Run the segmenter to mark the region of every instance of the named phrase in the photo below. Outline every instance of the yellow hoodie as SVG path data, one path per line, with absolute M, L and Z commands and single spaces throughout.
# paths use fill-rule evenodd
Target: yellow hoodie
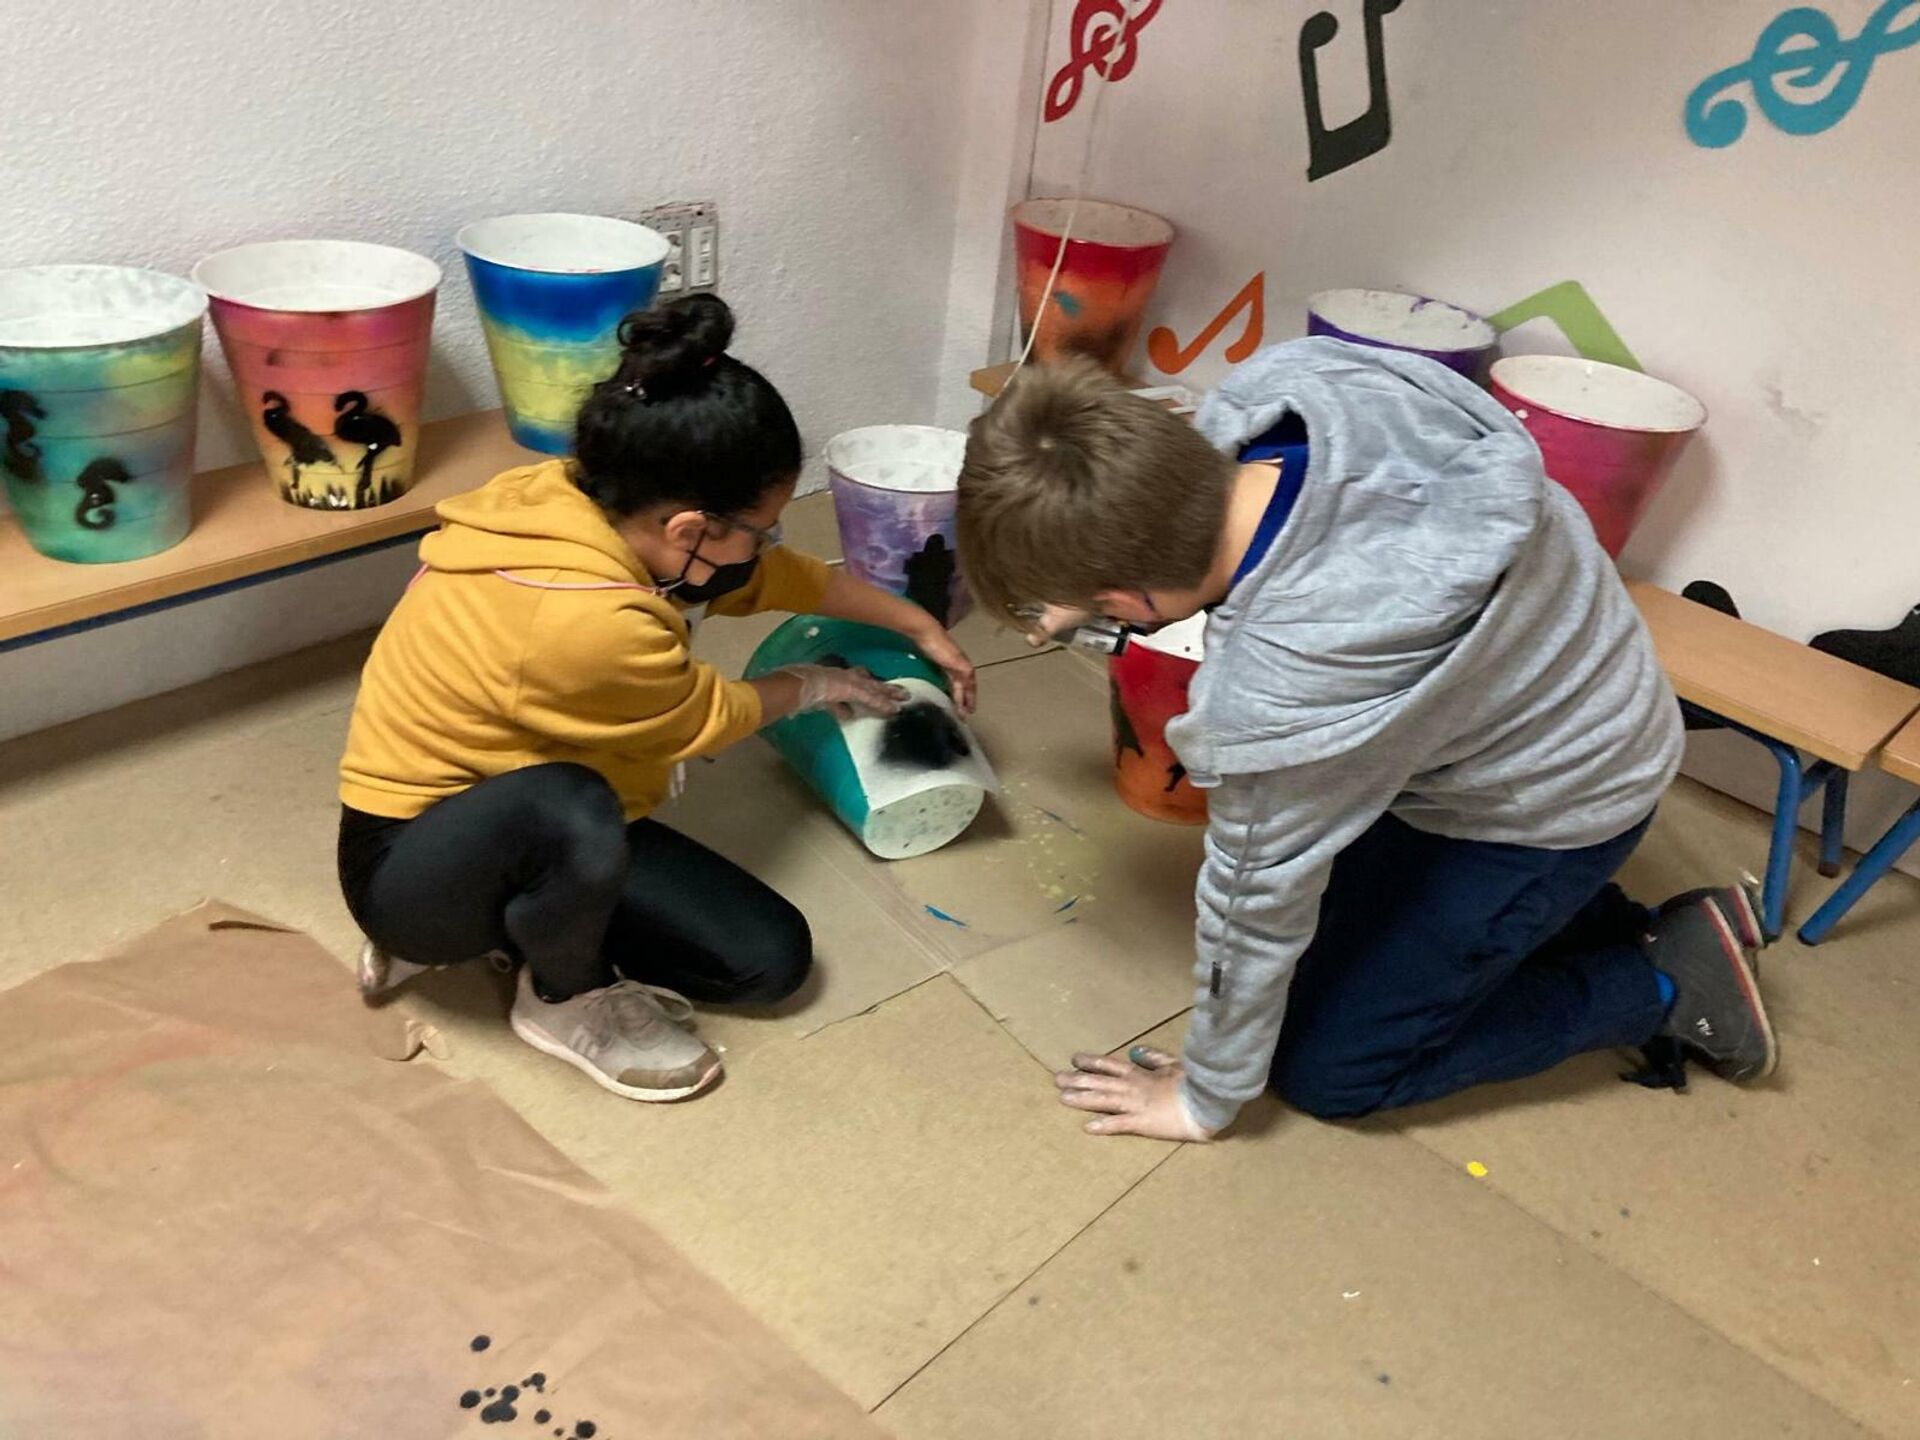
M 437 507 L 442 526 L 420 545 L 423 568 L 383 626 L 363 673 L 341 769 L 340 799 L 348 806 L 377 816 L 406 819 L 486 778 L 544 762 L 569 761 L 593 767 L 612 783 L 630 820 L 642 816 L 664 799 L 677 763 L 720 751 L 761 727 L 762 712 L 755 690 L 690 657 L 687 620 L 593 503 L 571 482 L 566 461 L 555 460 L 506 472 L 484 486 Z M 813 611 L 822 599 L 832 571 L 817 560 L 777 546 L 764 554 L 751 584 L 711 603 L 711 614 L 742 615 L 765 609 Z

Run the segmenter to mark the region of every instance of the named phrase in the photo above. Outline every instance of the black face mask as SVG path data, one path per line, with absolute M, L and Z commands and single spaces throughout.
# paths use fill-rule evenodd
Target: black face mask
M 701 605 L 743 588 L 751 582 L 760 565 L 760 556 L 744 561 L 717 565 L 699 556 L 696 548 L 689 555 L 680 575 L 668 592 L 673 599 L 689 605 Z M 696 558 L 712 566 L 713 573 L 706 581 L 696 584 L 688 582 L 686 577 Z

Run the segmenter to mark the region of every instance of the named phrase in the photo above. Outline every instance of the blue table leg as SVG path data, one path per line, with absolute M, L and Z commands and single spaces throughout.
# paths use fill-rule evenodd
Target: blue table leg
M 1799 929 L 1799 938 L 1809 946 L 1819 944 L 1837 923 L 1869 888 L 1891 868 L 1920 837 L 1920 803 L 1916 803 L 1905 812 L 1860 860 L 1853 872 Z
M 1762 894 L 1762 927 L 1768 942 L 1778 937 L 1784 928 L 1786 899 L 1799 811 L 1815 789 L 1825 788 L 1825 799 L 1821 837 L 1821 864 L 1838 863 L 1847 789 L 1847 773 L 1824 759 L 1804 768 L 1796 748 L 1690 702 L 1683 702 L 1683 710 L 1705 717 L 1762 745 L 1773 755 L 1780 770 L 1769 855 Z
M 1842 867 L 1846 807 L 1850 773 L 1836 768 L 1826 781 L 1818 872 L 1825 877 L 1838 876 Z
M 1766 938 L 1771 942 L 1783 929 L 1786 898 L 1793 849 L 1798 827 L 1798 810 L 1806 797 L 1805 780 L 1797 750 L 1772 739 L 1760 739 L 1773 754 L 1780 768 L 1773 827 L 1763 889 L 1762 924 Z

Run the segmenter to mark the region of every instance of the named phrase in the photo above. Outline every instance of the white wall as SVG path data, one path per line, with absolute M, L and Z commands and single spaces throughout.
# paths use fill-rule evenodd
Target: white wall
M 1302 22 L 1322 8 L 1338 16 L 1340 35 L 1320 54 L 1329 124 L 1345 122 L 1366 104 L 1360 0 L 1167 0 L 1139 33 L 1135 69 L 1106 93 L 1090 192 L 1165 213 L 1180 229 L 1148 325 L 1169 324 L 1183 343 L 1201 330 L 1257 270 L 1266 272 L 1266 340 L 1303 334 L 1305 297 L 1322 288 L 1360 285 L 1421 291 L 1489 313 L 1562 279 L 1579 279 L 1648 369 L 1698 394 L 1712 415 L 1624 554 L 1623 568 L 1675 587 L 1704 576 L 1728 585 L 1750 619 L 1800 639 L 1830 628 L 1892 626 L 1920 597 L 1920 452 L 1911 415 L 1920 396 L 1920 149 L 1920 51 L 1880 56 L 1854 109 L 1823 134 L 1787 136 L 1753 111 L 1744 137 L 1724 150 L 1696 147 L 1681 124 L 1686 95 L 1709 74 L 1743 60 L 1786 0 L 1612 0 L 1606 4 L 1412 0 L 1384 18 L 1393 140 L 1374 156 L 1311 184 L 1297 47 Z M 1719 735 L 1696 745 L 1693 768 L 1710 782 L 1768 805 L 1772 765 L 1748 743 Z M 1068 116 L 1039 130 L 1033 192 L 1064 193 L 1079 172 L 1091 94 Z M 1871 836 L 1912 793 L 1871 775 L 1858 788 L 1856 843 Z M 1071 0 L 1054 0 L 1043 79 L 1066 61 Z M 1201 387 L 1219 376 L 1237 321 L 1178 379 Z M 1536 321 L 1507 337 L 1508 352 L 1568 350 L 1552 327 Z M 1823 6 L 1846 36 L 1857 34 L 1879 0 L 1833 0 Z M 1159 379 L 1143 351 L 1138 373 Z
M 498 403 L 452 234 L 466 219 L 517 210 L 573 209 L 627 216 L 659 200 L 716 199 L 722 218 L 722 292 L 740 313 L 739 354 L 767 370 L 795 407 L 811 450 L 851 424 L 934 419 L 943 339 L 984 355 L 994 310 L 969 299 L 947 314 L 966 115 L 974 105 L 1011 116 L 1023 57 L 1016 47 L 1010 72 L 990 62 L 1008 36 L 1025 37 L 1030 0 L 835 0 L 807 4 L 720 0 L 524 0 L 512 6 L 441 0 L 264 5 L 245 0 L 112 3 L 20 6 L 7 22 L 0 120 L 11 160 L 0 264 L 121 261 L 183 273 L 208 252 L 254 239 L 317 236 L 370 239 L 420 250 L 445 267 L 426 414 L 448 416 Z M 405 562 L 390 553 L 0 658 L 0 735 L 18 733 L 378 622 Z M 210 334 L 198 465 L 205 468 L 251 457 L 250 443 Z M 1005 192 L 1014 143 L 1004 138 L 965 159 L 973 193 Z

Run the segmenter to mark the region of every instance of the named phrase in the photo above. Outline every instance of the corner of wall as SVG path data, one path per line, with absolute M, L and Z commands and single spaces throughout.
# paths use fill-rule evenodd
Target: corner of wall
M 1026 194 L 1038 124 L 1038 98 L 1053 0 L 995 0 L 975 6 L 963 84 L 961 159 L 954 213 L 952 258 L 935 395 L 935 424 L 962 429 L 979 408 L 967 381 L 971 370 L 991 362 L 1010 347 L 1015 325 L 1004 230 L 1006 209 Z

